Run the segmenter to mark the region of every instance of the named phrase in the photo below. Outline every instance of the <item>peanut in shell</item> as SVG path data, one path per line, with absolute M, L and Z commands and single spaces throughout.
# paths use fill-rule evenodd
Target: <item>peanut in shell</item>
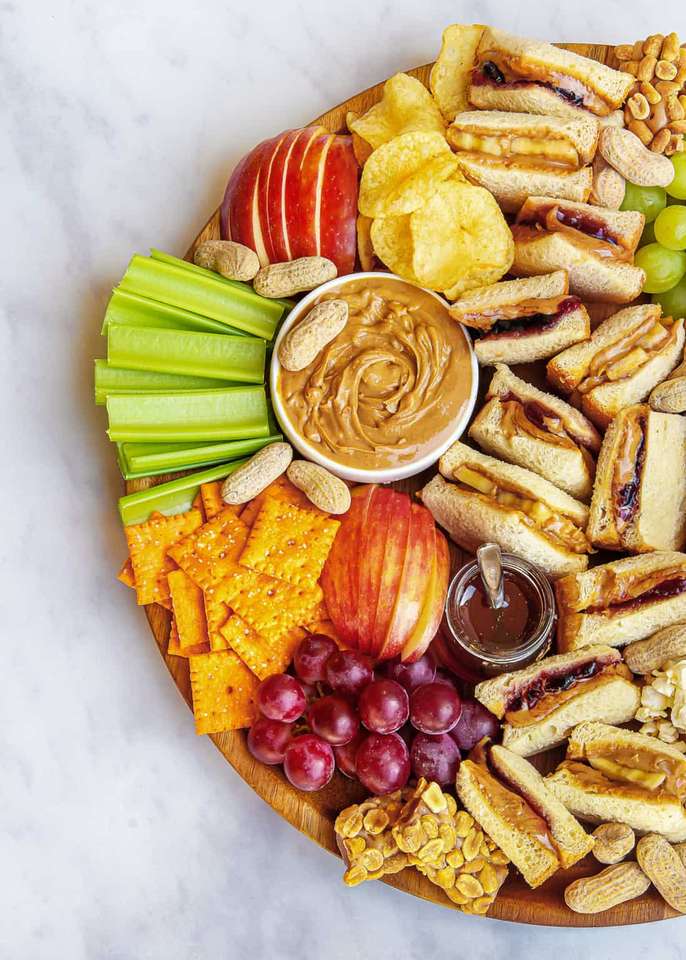
M 630 861 L 626 861 L 609 866 L 594 876 L 582 878 L 572 883 L 565 889 L 564 898 L 568 907 L 575 912 L 585 914 L 599 913 L 643 894 L 648 888 L 651 882 L 637 863 Z
M 648 675 L 654 670 L 660 670 L 667 661 L 681 659 L 686 657 L 686 623 L 672 625 L 662 629 L 646 639 L 629 644 L 624 650 L 624 661 L 633 674 Z
M 301 371 L 311 364 L 321 351 L 340 334 L 347 324 L 349 313 L 349 308 L 346 300 L 324 300 L 312 308 L 309 313 L 285 334 L 279 346 L 278 356 L 280 364 L 287 370 L 293 372 Z
M 641 868 L 667 903 L 675 910 L 681 913 L 686 913 L 686 869 L 681 858 L 665 838 L 657 834 L 648 834 L 639 840 L 636 850 L 637 859 Z
M 291 444 L 276 442 L 264 447 L 256 453 L 244 464 L 226 478 L 222 484 L 221 495 L 225 503 L 235 505 L 245 503 L 258 495 L 285 472 L 291 461 L 293 454 Z

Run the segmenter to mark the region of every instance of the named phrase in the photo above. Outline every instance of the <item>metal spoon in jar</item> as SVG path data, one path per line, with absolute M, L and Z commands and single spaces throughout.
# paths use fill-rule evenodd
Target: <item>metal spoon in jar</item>
M 476 557 L 480 573 L 488 598 L 490 605 L 493 609 L 500 609 L 506 606 L 504 590 L 501 549 L 497 543 L 484 543 L 476 550 Z

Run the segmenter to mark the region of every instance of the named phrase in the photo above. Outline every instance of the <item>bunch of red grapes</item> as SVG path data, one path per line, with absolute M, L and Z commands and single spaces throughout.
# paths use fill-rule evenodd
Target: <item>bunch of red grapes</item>
M 261 682 L 257 696 L 260 715 L 248 733 L 248 746 L 255 759 L 266 764 L 282 764 L 287 778 L 298 789 L 308 791 L 320 790 L 331 780 L 336 766 L 346 776 L 357 779 L 373 794 L 380 795 L 404 787 L 412 775 L 445 785 L 453 782 L 462 756 L 485 736 L 495 737 L 499 727 L 497 719 L 475 700 L 462 698 L 450 677 L 438 670 L 430 654 L 409 665 L 392 660 L 380 666 L 381 675 L 376 677 L 371 659 L 356 650 L 340 650 L 330 637 L 319 634 L 308 635 L 296 649 L 293 662 L 295 674 L 276 674 Z

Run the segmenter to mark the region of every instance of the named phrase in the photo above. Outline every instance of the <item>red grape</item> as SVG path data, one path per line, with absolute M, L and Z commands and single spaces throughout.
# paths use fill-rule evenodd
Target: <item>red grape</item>
M 449 733 L 461 751 L 468 752 L 484 737 L 496 738 L 500 725 L 498 719 L 480 703 L 474 699 L 465 699 L 462 703 L 462 712 L 457 723 Z
M 417 778 L 422 777 L 430 781 L 435 781 L 443 786 L 454 781 L 461 758 L 460 752 L 455 742 L 449 734 L 433 735 L 418 733 L 413 742 L 411 749 L 411 760 L 413 773 Z
M 291 784 L 302 791 L 313 791 L 324 787 L 332 778 L 335 768 L 335 761 L 332 747 L 319 737 L 313 734 L 303 734 L 292 739 L 286 749 L 284 760 L 284 771 Z
M 351 650 L 337 651 L 330 656 L 326 664 L 326 681 L 335 692 L 350 696 L 356 696 L 373 680 L 373 670 L 371 660 L 361 653 Z
M 360 696 L 358 704 L 361 719 L 364 725 L 368 730 L 382 734 L 387 734 L 397 731 L 407 720 L 409 716 L 409 698 L 406 690 L 395 680 L 384 678 L 372 682 L 365 687 Z
M 302 687 L 297 679 L 287 674 L 276 674 L 267 678 L 259 685 L 257 693 L 257 703 L 262 714 L 270 719 L 292 722 L 298 719 L 306 709 L 306 699 Z
M 356 769 L 358 780 L 373 794 L 380 795 L 400 789 L 407 783 L 410 773 L 409 751 L 403 739 L 396 733 L 385 735 L 371 733 L 363 740 L 356 754 Z
M 259 717 L 248 732 L 247 742 L 250 753 L 260 762 L 268 765 L 277 764 L 283 762 L 285 751 L 291 739 L 293 732 L 293 728 L 291 724 L 276 720 L 272 720 L 265 717 Z
M 343 745 L 333 747 L 337 768 L 346 776 L 350 778 L 355 779 L 357 775 L 356 770 L 356 757 L 357 751 L 361 743 L 366 738 L 366 733 L 360 730 L 356 736 L 349 742 Z
M 457 685 L 453 676 L 447 671 L 441 668 L 438 668 L 435 675 L 434 682 L 445 684 L 457 690 Z
M 308 710 L 307 718 L 312 731 L 332 745 L 342 745 L 351 741 L 359 731 L 360 721 L 354 708 L 345 697 L 335 694 L 331 694 L 315 701 Z
M 389 661 L 385 667 L 385 674 L 403 686 L 409 693 L 418 686 L 434 681 L 436 673 L 436 667 L 433 659 L 430 655 L 426 654 L 413 663 L 406 664 L 398 661 Z
M 461 712 L 461 700 L 455 689 L 444 682 L 440 681 L 422 685 L 414 690 L 410 699 L 410 718 L 413 726 L 423 733 L 440 734 L 449 732 L 457 723 Z
M 325 665 L 329 657 L 339 649 L 332 638 L 323 634 L 312 634 L 305 637 L 296 648 L 293 659 L 293 663 L 297 676 L 302 680 L 308 683 L 315 683 L 325 681 Z

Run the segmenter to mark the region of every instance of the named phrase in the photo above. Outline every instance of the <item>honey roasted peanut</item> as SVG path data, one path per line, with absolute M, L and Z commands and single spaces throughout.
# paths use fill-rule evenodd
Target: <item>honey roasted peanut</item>
M 337 268 L 331 260 L 318 256 L 311 256 L 285 262 L 270 264 L 260 269 L 254 279 L 253 285 L 255 290 L 259 295 L 269 298 L 277 298 L 290 297 L 298 293 L 309 291 L 332 279 L 337 276 Z
M 582 878 L 572 883 L 565 889 L 564 898 L 568 907 L 575 912 L 585 914 L 599 913 L 643 894 L 648 888 L 651 882 L 638 864 L 631 860 L 609 866 L 594 876 Z
M 349 886 L 355 886 L 367 880 L 377 879 L 386 875 L 398 873 L 410 863 L 406 853 L 400 851 L 392 835 L 392 830 L 406 802 L 412 795 L 412 789 L 402 789 L 386 795 L 372 798 L 346 808 L 338 814 L 334 827 L 340 849 L 346 863 L 346 870 L 343 877 L 344 883 Z
M 681 913 L 686 913 L 686 868 L 681 858 L 664 837 L 654 834 L 649 834 L 639 840 L 636 850 L 637 859 L 641 868 L 668 904 L 675 910 Z
M 638 41 L 632 46 L 625 44 L 614 49 L 620 71 L 628 73 L 637 79 L 624 106 L 624 115 L 627 126 L 652 153 L 669 157 L 685 148 L 683 135 L 686 130 L 673 125 L 684 122 L 679 112 L 683 107 L 679 100 L 686 82 L 686 50 L 680 47 L 679 37 L 675 32 L 664 37 L 660 34 L 651 35 L 644 41 Z
M 593 832 L 596 841 L 593 848 L 593 855 L 602 864 L 616 864 L 625 858 L 634 848 L 636 841 L 635 834 L 632 828 L 626 824 L 616 823 L 605 823 L 597 827 Z
M 227 477 L 222 484 L 221 495 L 225 503 L 236 505 L 244 503 L 254 498 L 286 471 L 292 459 L 293 451 L 289 443 L 275 442 L 264 447 L 256 453 L 244 464 Z

